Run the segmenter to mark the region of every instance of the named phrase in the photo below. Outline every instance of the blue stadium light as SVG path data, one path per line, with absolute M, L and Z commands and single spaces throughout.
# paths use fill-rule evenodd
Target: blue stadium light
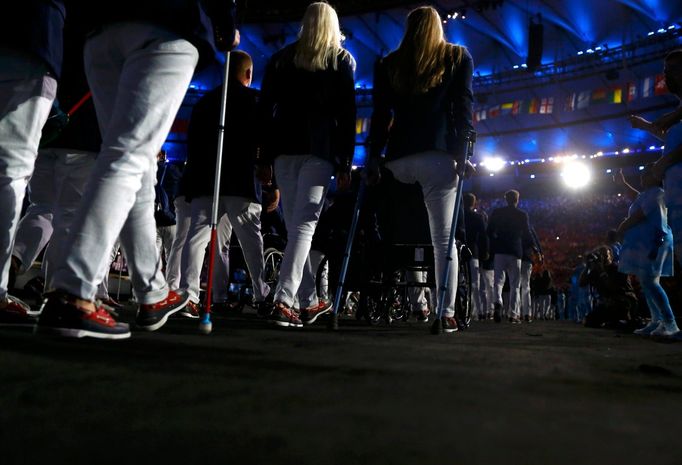
M 653 146 L 649 146 L 648 150 L 652 151 L 655 150 L 656 150 L 656 146 L 652 145 Z
M 586 53 L 591 54 L 595 53 L 594 52 L 594 50 L 590 48 L 586 50 Z
M 525 63 L 521 64 L 522 69 L 523 68 L 527 68 L 528 67 L 526 63 Z
M 626 148 L 622 150 L 622 153 L 626 154 L 630 153 L 630 149 L 628 148 Z
M 640 171 L 644 170 L 644 166 L 639 166 L 638 170 L 639 168 L 639 172 Z
M 601 51 L 602 49 L 602 47 L 601 46 L 597 46 L 596 48 L 595 46 L 595 51 Z
M 612 173 L 612 169 L 607 169 L 606 172 L 608 174 Z
M 535 174 L 531 174 L 530 177 L 530 179 L 535 179 Z
M 578 55 L 582 55 L 585 53 L 582 51 L 578 51 L 577 53 Z
M 655 34 L 655 32 L 651 31 L 646 35 L 651 36 Z
M 669 27 L 668 25 L 668 30 L 671 30 L 676 28 L 676 26 L 674 25 L 670 25 Z
M 513 69 L 518 69 L 519 67 L 519 65 L 515 65 L 514 64 Z
M 666 29 L 662 28 L 661 28 L 656 31 L 660 34 L 667 32 Z

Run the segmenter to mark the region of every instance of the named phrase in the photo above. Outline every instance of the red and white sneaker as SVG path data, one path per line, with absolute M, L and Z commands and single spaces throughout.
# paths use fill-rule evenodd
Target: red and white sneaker
M 125 339 L 131 336 L 129 324 L 118 322 L 111 316 L 107 310 L 100 306 L 93 312 L 86 311 L 73 303 L 74 297 L 62 292 L 54 292 L 48 295 L 42 312 L 35 327 L 35 334 L 53 334 L 62 336 L 79 338 L 86 337 L 91 337 L 103 339 Z
M 322 315 L 330 312 L 333 308 L 332 302 L 324 299 L 319 299 L 318 304 L 301 310 L 301 315 L 300 319 L 304 324 L 309 325 L 315 322 L 318 317 Z
M 279 326 L 288 327 L 302 327 L 303 324 L 296 313 L 290 308 L 281 302 L 277 302 L 271 315 L 268 317 L 269 321 Z
M 0 326 L 9 327 L 31 327 L 35 325 L 39 312 L 32 311 L 29 305 L 17 298 L 9 295 L 7 295 L 6 302 L 6 306 L 0 309 Z
M 190 300 L 186 291 L 174 291 L 170 290 L 167 297 L 163 300 L 154 304 L 140 304 L 136 318 L 136 322 L 137 326 L 146 331 L 154 331 L 162 327 L 167 321 L 170 316 L 178 312 L 186 306 Z

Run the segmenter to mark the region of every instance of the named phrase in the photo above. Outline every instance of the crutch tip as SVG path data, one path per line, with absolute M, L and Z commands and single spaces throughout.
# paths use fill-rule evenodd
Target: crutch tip
M 431 334 L 436 335 L 438 335 L 443 334 L 444 330 L 443 329 L 443 324 L 441 319 L 440 318 L 436 318 L 432 325 L 430 329 Z
M 212 323 L 210 319 L 210 315 L 207 313 L 203 315 L 199 324 L 199 332 L 206 335 L 210 334 L 212 331 Z

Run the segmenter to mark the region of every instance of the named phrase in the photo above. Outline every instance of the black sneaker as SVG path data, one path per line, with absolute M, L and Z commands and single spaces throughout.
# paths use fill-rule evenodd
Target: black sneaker
M 303 327 L 303 324 L 297 314 L 293 310 L 281 302 L 276 303 L 273 311 L 269 318 L 269 321 L 279 326 L 288 327 Z
M 442 317 L 439 319 L 437 318 L 432 325 L 430 331 L 433 334 L 450 333 L 457 332 L 459 329 L 456 319 L 453 317 Z
M 509 323 L 515 324 L 519 324 L 521 323 L 521 319 L 517 317 L 509 317 L 508 319 Z
M 96 311 L 92 312 L 85 311 L 73 303 L 73 298 L 64 292 L 54 292 L 48 295 L 42 312 L 35 327 L 35 334 L 51 334 L 74 338 L 90 337 L 104 339 L 125 339 L 131 336 L 129 324 L 118 322 L 102 307 L 97 307 Z
M 266 301 L 256 302 L 253 304 L 253 308 L 256 308 L 257 316 L 263 318 L 269 318 L 272 314 L 274 310 L 274 303 Z
M 525 315 L 524 318 L 524 322 L 529 323 L 533 321 L 530 317 L 529 315 Z
M 430 313 L 428 309 L 422 309 L 424 310 L 420 310 L 412 312 L 412 314 L 418 322 L 427 323 L 429 320 L 429 315 Z
M 136 319 L 137 326 L 146 331 L 155 331 L 164 325 L 170 316 L 184 308 L 189 301 L 189 297 L 186 291 L 176 291 L 170 290 L 166 298 L 159 302 L 154 304 L 140 304 Z
M 300 319 L 303 323 L 307 325 L 314 323 L 318 317 L 331 311 L 333 307 L 333 305 L 331 301 L 323 299 L 319 299 L 317 305 L 310 307 L 301 310 L 301 314 Z
M 37 321 L 37 312 L 33 312 L 29 306 L 18 298 L 8 295 L 7 298 L 7 303 L 5 307 L 0 309 L 0 326 L 5 327 L 33 327 Z
M 501 321 L 501 310 L 502 306 L 501 305 L 496 303 L 495 305 L 494 303 L 494 309 L 493 318 L 496 323 L 500 323 Z

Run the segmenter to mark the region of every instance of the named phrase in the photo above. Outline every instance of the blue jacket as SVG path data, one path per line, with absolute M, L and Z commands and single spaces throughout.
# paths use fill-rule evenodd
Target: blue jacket
M 24 51 L 31 54 L 45 62 L 56 79 L 60 79 L 63 55 L 63 29 L 65 17 L 64 1 L 60 0 L 23 0 L 16 2 L 11 2 L 12 8 L 4 8 L 0 20 L 0 45 Z
M 349 169 L 355 149 L 356 106 L 354 80 L 354 60 L 350 54 L 344 51 L 337 56 L 337 70 L 330 65 L 326 70 L 313 72 L 296 68 L 293 62 L 296 43 L 287 46 L 274 54 L 267 65 L 261 88 L 261 115 L 263 127 L 262 158 L 268 163 L 280 155 L 303 155 L 310 154 L 328 160 L 339 169 Z
M 513 256 L 519 259 L 523 259 L 524 245 L 532 243 L 532 234 L 530 230 L 529 219 L 527 213 L 514 206 L 506 206 L 494 210 L 490 217 L 487 230 L 493 254 L 504 254 Z
M 423 94 L 413 95 L 401 95 L 391 87 L 389 76 L 390 55 L 379 62 L 375 70 L 373 93 L 373 111 L 370 129 L 370 157 L 379 158 L 385 148 L 385 159 L 390 160 L 417 153 L 436 150 L 450 153 L 454 157 L 464 156 L 466 144 L 464 136 L 468 131 L 472 131 L 473 97 L 472 84 L 473 60 L 468 51 L 463 50 L 462 58 L 458 66 L 453 63 L 447 66 L 441 83 Z

